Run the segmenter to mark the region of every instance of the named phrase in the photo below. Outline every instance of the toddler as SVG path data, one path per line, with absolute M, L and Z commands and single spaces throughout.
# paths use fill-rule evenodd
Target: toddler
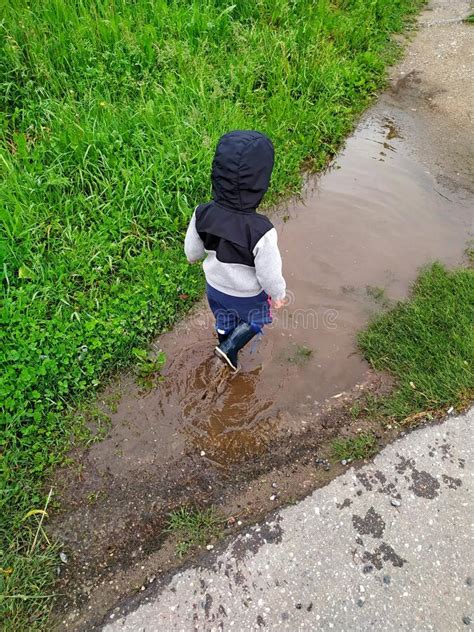
M 203 267 L 206 279 L 208 301 L 215 318 L 219 343 L 214 352 L 235 372 L 239 371 L 238 352 L 257 334 L 262 331 L 264 325 L 272 322 L 270 305 L 277 309 L 284 304 L 286 285 L 282 273 L 282 262 L 277 243 L 277 233 L 269 219 L 256 210 L 269 186 L 274 162 L 274 149 L 272 143 L 264 134 L 254 131 L 234 131 L 224 135 L 218 142 L 212 166 L 212 201 L 200 205 L 195 209 L 186 233 L 184 248 L 188 261 L 194 263 L 205 256 Z

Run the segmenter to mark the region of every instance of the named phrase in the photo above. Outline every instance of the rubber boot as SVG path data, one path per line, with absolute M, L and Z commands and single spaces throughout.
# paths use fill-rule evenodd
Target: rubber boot
M 245 322 L 240 322 L 224 341 L 215 348 L 215 354 L 222 360 L 227 363 L 234 373 L 237 373 L 239 369 L 237 357 L 238 357 L 238 352 L 260 331 Z

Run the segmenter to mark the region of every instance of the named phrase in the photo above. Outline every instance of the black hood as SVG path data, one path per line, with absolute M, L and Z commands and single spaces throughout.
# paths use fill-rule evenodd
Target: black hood
M 222 136 L 218 143 L 214 157 L 211 175 L 214 201 L 223 206 L 242 211 L 254 211 L 260 203 L 269 186 L 274 162 L 274 149 L 270 139 L 260 132 L 252 131 L 233 131 Z

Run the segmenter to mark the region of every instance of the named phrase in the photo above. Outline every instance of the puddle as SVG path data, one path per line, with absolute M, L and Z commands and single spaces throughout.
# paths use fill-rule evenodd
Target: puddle
M 88 456 L 98 471 L 121 476 L 148 465 L 161 466 L 187 453 L 201 454 L 217 465 L 251 457 L 266 448 L 274 433 L 283 430 L 288 415 L 305 414 L 321 402 L 363 381 L 368 366 L 356 352 L 355 336 L 373 314 L 389 302 L 405 297 L 419 267 L 437 258 L 451 265 L 461 262 L 469 223 L 469 210 L 464 204 L 441 194 L 433 178 L 410 153 L 409 145 L 392 117 L 385 115 L 379 105 L 351 137 L 334 167 L 306 187 L 305 199 L 277 212 L 273 217 L 278 233 L 290 298 L 290 306 L 275 314 L 274 324 L 266 329 L 263 338 L 241 354 L 243 372 L 219 385 L 220 375 L 211 351 L 215 343 L 211 313 L 203 302 L 189 318 L 155 343 L 168 354 L 164 381 L 145 395 L 131 381 L 122 385 L 123 395 L 113 418 L 112 436 L 92 448 Z

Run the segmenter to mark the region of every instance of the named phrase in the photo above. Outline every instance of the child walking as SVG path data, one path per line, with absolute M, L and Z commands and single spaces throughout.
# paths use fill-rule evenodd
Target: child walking
M 282 306 L 285 298 L 286 286 L 282 273 L 282 262 L 277 243 L 277 233 L 269 219 L 255 212 L 269 186 L 274 162 L 274 149 L 272 143 L 264 134 L 254 131 L 234 131 L 224 135 L 218 142 L 212 166 L 212 201 L 200 205 L 195 209 L 186 233 L 184 248 L 188 261 L 194 263 L 205 256 L 203 267 L 206 279 L 208 301 L 215 318 L 219 343 L 214 352 L 235 372 L 239 371 L 238 353 L 254 336 L 262 331 L 264 325 L 272 322 L 270 303 L 276 310 Z

